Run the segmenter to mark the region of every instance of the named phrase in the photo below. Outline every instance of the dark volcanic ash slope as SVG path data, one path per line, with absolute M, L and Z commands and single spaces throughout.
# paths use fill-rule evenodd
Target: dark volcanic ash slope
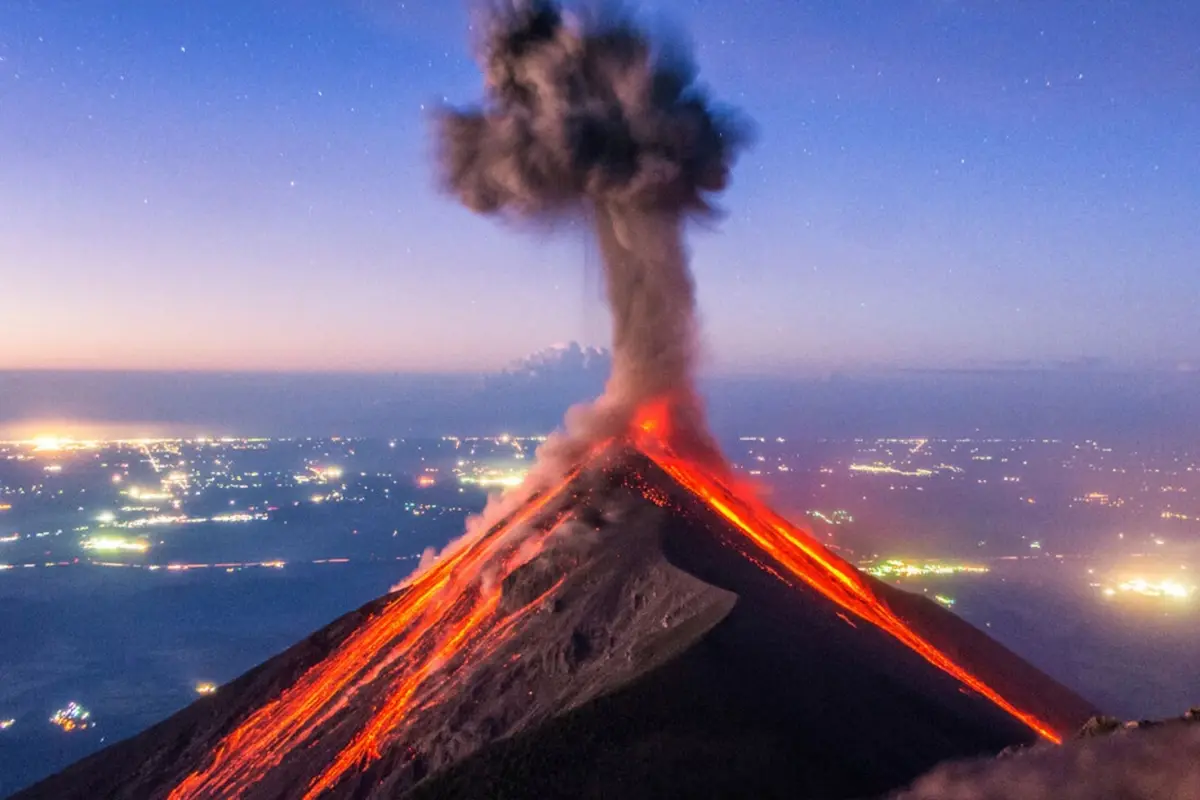
M 861 797 L 902 787 L 940 761 L 991 753 L 1035 738 L 1028 728 L 873 626 L 851 619 L 820 594 L 781 581 L 744 556 L 746 538 L 638 453 L 624 452 L 603 458 L 543 513 L 548 518 L 566 518 L 537 556 L 503 580 L 498 618 L 527 607 L 519 622 L 469 658 L 449 657 L 378 759 L 348 774 L 327 797 Z M 205 760 L 234 724 L 271 699 L 375 609 L 368 606 L 139 736 L 114 746 L 27 790 L 20 798 L 162 797 Z M 931 640 L 958 645 L 956 654 L 995 686 L 1008 682 L 1009 697 L 1066 731 L 1092 713 L 1088 705 L 968 625 L 921 599 L 888 592 L 888 602 Z M 364 689 L 307 744 L 289 755 L 243 795 L 249 798 L 299 797 L 386 698 L 391 683 L 381 678 Z

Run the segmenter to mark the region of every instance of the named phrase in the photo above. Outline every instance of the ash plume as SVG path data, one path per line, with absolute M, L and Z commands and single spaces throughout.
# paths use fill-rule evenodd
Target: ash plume
M 689 216 L 713 214 L 710 198 L 726 187 L 731 164 L 748 139 L 748 126 L 730 112 L 715 107 L 697 84 L 695 69 L 683 48 L 654 40 L 621 11 L 609 9 L 570 18 L 550 0 L 527 0 L 491 6 L 484 20 L 478 55 L 485 78 L 485 100 L 474 109 L 442 111 L 437 128 L 443 184 L 466 206 L 476 212 L 538 222 L 578 216 L 592 223 L 602 257 L 613 328 L 613 369 L 603 396 L 592 405 L 569 412 L 565 433 L 552 438 L 538 453 L 538 462 L 521 494 L 526 496 L 574 465 L 595 442 L 627 430 L 636 411 L 652 401 L 668 404 L 674 443 L 700 455 L 716 455 L 692 381 L 697 348 L 694 287 L 682 230 Z

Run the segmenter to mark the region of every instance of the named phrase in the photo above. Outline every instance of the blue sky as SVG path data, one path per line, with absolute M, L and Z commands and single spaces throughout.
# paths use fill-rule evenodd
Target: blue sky
M 558 340 L 604 341 L 607 331 L 593 251 L 582 228 L 538 235 L 473 217 L 434 189 L 427 114 L 438 102 L 469 103 L 481 94 L 468 46 L 466 6 L 439 0 L 387 3 L 372 0 L 49 3 L 15 0 L 0 6 L 0 207 L 1 316 L 6 332 L 0 368 L 74 368 L 449 371 L 489 369 Z M 667 0 L 644 7 L 648 18 L 688 30 L 706 83 L 720 99 L 744 108 L 759 126 L 758 144 L 737 166 L 722 223 L 692 236 L 710 369 L 717 372 L 800 372 L 816 368 L 944 367 L 1099 358 L 1127 366 L 1168 366 L 1200 360 L 1200 8 L 1193 3 L 803 2 L 796 0 Z

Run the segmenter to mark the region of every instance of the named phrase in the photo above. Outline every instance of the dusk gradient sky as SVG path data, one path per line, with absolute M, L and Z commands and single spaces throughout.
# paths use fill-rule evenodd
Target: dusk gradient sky
M 531 234 L 473 216 L 434 188 L 428 113 L 440 102 L 467 103 L 480 95 L 478 71 L 469 54 L 467 4 L 451 0 L 5 1 L 0 15 L 0 368 L 440 371 L 490 369 L 559 340 L 604 343 L 607 331 L 594 252 L 581 229 Z M 956 367 L 1098 358 L 1118 365 L 1172 367 L 1200 360 L 1200 4 L 1187 0 L 1100 2 L 662 0 L 642 8 L 691 34 L 705 84 L 757 122 L 759 142 L 736 168 L 725 221 L 692 237 L 711 370 L 789 373 L 815 368 Z

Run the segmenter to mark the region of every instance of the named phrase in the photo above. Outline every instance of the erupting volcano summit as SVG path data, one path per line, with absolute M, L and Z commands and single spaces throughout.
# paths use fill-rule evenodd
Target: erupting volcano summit
M 695 350 L 694 294 L 681 234 L 688 215 L 709 211 L 707 196 L 723 188 L 746 126 L 708 104 L 685 54 L 653 44 L 625 18 L 600 16 L 571 21 L 549 2 L 525 2 L 486 21 L 481 45 L 488 96 L 478 111 L 446 111 L 439 126 L 446 186 L 476 211 L 535 217 L 574 215 L 593 223 L 603 255 L 614 328 L 613 374 L 602 398 L 569 414 L 565 430 L 548 441 L 525 485 L 492 504 L 435 562 L 394 592 L 348 616 L 141 735 L 112 747 L 27 790 L 20 798 L 416 798 L 863 797 L 899 788 L 944 759 L 983 754 L 1042 739 L 1054 742 L 1092 715 L 1088 704 L 950 613 L 863 575 L 768 508 L 727 467 L 709 434 L 691 381 Z

